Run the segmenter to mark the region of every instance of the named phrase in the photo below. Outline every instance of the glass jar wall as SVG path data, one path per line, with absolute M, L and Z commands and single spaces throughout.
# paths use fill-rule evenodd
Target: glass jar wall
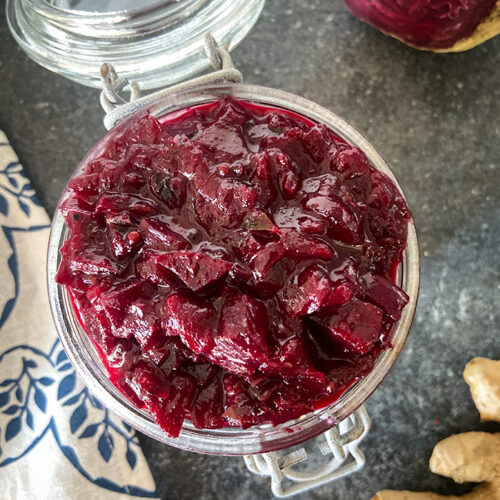
M 392 349 L 381 353 L 372 372 L 354 384 L 337 400 L 328 406 L 297 419 L 275 427 L 268 425 L 255 426 L 245 430 L 234 428 L 212 429 L 197 429 L 187 419 L 178 438 L 170 438 L 154 422 L 147 412 L 136 408 L 109 380 L 106 369 L 91 341 L 79 324 L 66 289 L 55 282 L 55 276 L 60 260 L 59 250 L 64 242 L 67 234 L 62 216 L 58 210 L 54 219 L 49 247 L 48 264 L 49 297 L 53 314 L 61 341 L 76 370 L 93 393 L 112 411 L 138 430 L 158 440 L 180 448 L 203 453 L 237 455 L 260 453 L 286 448 L 317 436 L 352 414 L 376 389 L 397 359 L 406 339 L 413 317 L 417 300 L 419 280 L 418 248 L 413 221 L 409 222 L 407 247 L 397 277 L 397 284 L 409 295 L 409 301 L 393 332 Z M 260 104 L 281 108 L 297 113 L 315 122 L 323 123 L 336 134 L 362 150 L 375 168 L 384 172 L 397 184 L 388 166 L 369 142 L 342 118 L 312 102 L 297 96 L 278 90 L 244 84 L 220 84 L 193 88 L 150 102 L 131 116 L 130 121 L 147 110 L 159 118 L 180 110 L 216 100 L 220 97 L 226 95 Z M 114 128 L 97 143 L 82 161 L 82 166 L 105 146 L 108 140 L 128 125 L 128 119 Z
M 87 0 L 7 0 L 6 9 L 10 30 L 19 44 L 32 59 L 43 66 L 81 84 L 96 87 L 100 87 L 99 70 L 102 63 L 107 62 L 113 64 L 121 76 L 137 82 L 142 89 L 158 88 L 187 79 L 208 67 L 209 63 L 202 49 L 205 34 L 210 32 L 221 45 L 227 44 L 231 50 L 243 39 L 256 21 L 264 5 L 264 0 Z

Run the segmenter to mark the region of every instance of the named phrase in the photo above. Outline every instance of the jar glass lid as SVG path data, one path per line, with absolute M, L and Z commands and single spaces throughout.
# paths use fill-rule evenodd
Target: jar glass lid
M 87 13 L 106 13 L 129 12 L 138 11 L 162 3 L 172 3 L 172 0 L 170 2 L 166 2 L 159 0 L 74 0 L 47 0 L 47 4 L 63 9 L 74 11 L 79 11 Z
M 212 33 L 218 43 L 232 49 L 244 38 L 258 18 L 266 0 L 7 0 L 6 7 L 7 18 L 10 29 L 17 42 L 32 59 L 43 66 L 81 84 L 96 87 L 100 86 L 99 68 L 104 61 L 112 63 L 124 78 L 138 82 L 142 89 L 157 88 L 173 84 L 187 79 L 207 68 L 209 63 L 203 52 L 204 35 L 208 32 Z

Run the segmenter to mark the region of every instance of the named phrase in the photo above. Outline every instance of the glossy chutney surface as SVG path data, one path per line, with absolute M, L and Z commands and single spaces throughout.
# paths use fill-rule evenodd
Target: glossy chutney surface
M 70 234 L 62 249 L 57 281 L 69 288 L 84 329 L 98 347 L 114 384 L 138 406 L 147 408 L 168 435 L 177 436 L 186 417 L 200 428 L 281 423 L 298 417 L 338 397 L 350 385 L 371 370 L 381 350 L 390 348 L 390 334 L 409 297 L 391 280 L 405 248 L 410 213 L 400 192 L 389 178 L 371 166 L 363 153 L 322 126 L 284 110 L 226 98 L 157 120 L 147 113 L 110 138 L 103 152 L 86 162 L 71 180 L 60 207 Z

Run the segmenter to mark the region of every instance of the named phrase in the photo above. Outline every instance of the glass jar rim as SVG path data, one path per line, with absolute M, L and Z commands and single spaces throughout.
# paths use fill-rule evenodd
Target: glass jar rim
M 104 12 L 90 11 L 67 8 L 47 2 L 46 0 L 30 0 L 32 8 L 37 10 L 42 15 L 49 17 L 67 21 L 68 19 L 84 23 L 89 22 L 93 22 L 100 20 L 106 20 L 110 22 L 123 22 L 130 20 L 139 15 L 148 15 L 156 12 L 163 14 L 174 7 L 177 10 L 182 7 L 182 3 L 192 3 L 194 0 L 157 0 L 152 4 L 142 7 Z
M 96 87 L 101 87 L 100 68 L 103 61 L 114 64 L 121 76 L 139 84 L 142 90 L 162 87 L 183 81 L 209 68 L 210 64 L 203 51 L 205 34 L 210 32 L 220 45 L 232 50 L 244 39 L 261 14 L 265 0 L 195 0 L 163 1 L 137 9 L 96 13 L 83 11 L 67 10 L 43 0 L 6 0 L 6 18 L 11 33 L 18 44 L 35 62 L 80 84 Z
M 419 287 L 419 254 L 416 233 L 413 220 L 409 220 L 407 244 L 398 275 L 398 283 L 409 296 L 409 301 L 393 331 L 392 348 L 380 354 L 372 371 L 349 387 L 338 399 L 328 406 L 278 426 L 264 425 L 247 428 L 197 429 L 187 419 L 184 423 L 180 436 L 175 438 L 168 437 L 144 410 L 139 410 L 109 381 L 106 370 L 91 342 L 80 326 L 65 288 L 54 281 L 60 259 L 59 251 L 67 232 L 62 215 L 57 208 L 52 225 L 48 253 L 48 288 L 50 305 L 60 340 L 75 369 L 94 395 L 109 409 L 134 428 L 157 440 L 175 447 L 201 453 L 228 455 L 242 455 L 272 451 L 290 447 L 317 436 L 346 418 L 362 405 L 383 380 L 399 356 L 409 331 L 415 311 Z M 284 91 L 246 84 L 219 84 L 191 88 L 146 103 L 102 137 L 89 151 L 75 171 L 102 151 L 107 141 L 126 127 L 129 122 L 146 111 L 160 117 L 195 105 L 213 101 L 222 96 L 226 95 L 260 104 L 283 108 L 305 116 L 315 122 L 324 123 L 328 128 L 351 144 L 360 148 L 374 167 L 389 176 L 399 189 L 403 193 L 391 170 L 373 146 L 352 126 L 339 116 L 311 101 Z

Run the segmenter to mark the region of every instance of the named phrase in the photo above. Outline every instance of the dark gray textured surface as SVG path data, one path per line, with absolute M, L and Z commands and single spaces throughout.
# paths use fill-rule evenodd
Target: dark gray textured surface
M 405 350 L 391 374 L 366 404 L 374 425 L 363 446 L 369 463 L 364 470 L 352 477 L 324 487 L 301 498 L 344 500 L 368 498 L 380 488 L 432 489 L 442 493 L 467 491 L 467 486 L 454 486 L 451 481 L 432 475 L 426 466 L 434 443 L 451 433 L 475 429 L 498 429 L 497 424 L 481 425 L 461 375 L 465 363 L 475 355 L 500 358 L 500 174 L 500 37 L 464 54 L 439 55 L 415 51 L 355 20 L 338 1 L 326 0 L 304 1 L 270 0 L 252 33 L 234 53 L 234 60 L 249 82 L 285 89 L 303 95 L 331 108 L 354 124 L 373 142 L 391 166 L 401 184 L 413 210 L 421 242 L 422 278 L 420 301 L 415 322 Z M 103 132 L 97 91 L 78 86 L 33 64 L 11 40 L 1 11 L 0 28 L 0 125 L 10 138 L 42 202 L 52 214 L 59 195 L 76 163 Z M 241 459 L 200 456 L 168 448 L 143 437 L 144 448 L 163 498 L 188 499 L 261 499 L 270 497 L 267 482 L 247 474 Z

